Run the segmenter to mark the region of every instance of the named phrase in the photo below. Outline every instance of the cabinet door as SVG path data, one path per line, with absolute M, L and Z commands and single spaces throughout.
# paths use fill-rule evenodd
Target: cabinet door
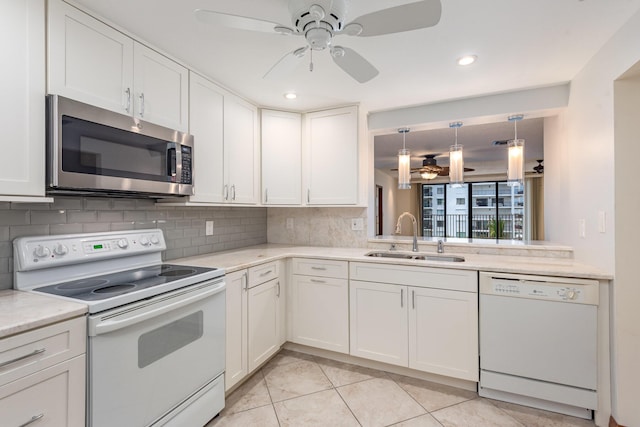
M 261 117 L 262 189 L 262 202 L 266 205 L 301 205 L 301 114 L 267 110 L 262 110 Z
M 223 113 L 224 91 L 213 83 L 194 73 L 190 73 L 190 127 L 189 131 L 194 137 L 194 195 L 190 197 L 190 201 L 197 202 L 210 202 L 219 203 L 224 201 L 224 167 L 223 132 Z
M 356 106 L 306 114 L 305 123 L 305 143 L 306 203 L 312 205 L 341 205 L 356 204 L 358 200 L 358 111 Z
M 139 43 L 134 43 L 134 87 L 135 91 L 134 116 L 143 120 L 181 131 L 187 132 L 188 128 L 188 70 L 179 64 Z
M 0 156 L 0 195 L 44 196 L 45 187 L 45 103 L 45 13 L 43 0 L 32 1 L 3 1 L 0 5 L 0 50 L 6 61 L 1 71 L 0 88 L 1 95 L 0 100 L 0 126 L 3 132 L 2 144 L 2 156 Z
M 247 340 L 247 275 L 246 270 L 226 274 L 226 357 L 225 380 L 225 390 L 228 390 L 245 377 L 248 373 Z
M 25 426 L 33 424 L 33 426 L 80 427 L 85 425 L 85 371 L 86 367 L 85 354 L 78 356 L 9 383 L 0 387 L 0 411 L 3 426 Z
M 350 285 L 350 354 L 356 356 L 402 366 L 408 366 L 408 336 L 407 301 L 407 287 L 387 284 L 356 281 L 351 280 Z
M 409 330 L 409 367 L 442 375 L 473 381 L 478 381 L 479 370 L 478 359 L 478 293 L 410 287 Z
M 253 106 L 236 97 L 230 95 L 224 98 L 224 139 L 225 175 L 227 176 L 228 194 L 227 200 L 234 203 L 256 204 L 257 200 L 256 194 L 258 190 L 259 166 L 259 149 L 257 127 L 257 109 Z
M 348 354 L 349 350 L 349 296 L 348 283 L 346 279 L 293 275 L 291 284 L 292 308 L 292 341 L 301 344 Z
M 278 278 L 249 289 L 248 294 L 248 342 L 249 364 L 249 372 L 253 371 L 270 357 L 278 351 L 280 339 L 280 317 L 279 298 L 281 290 Z
M 79 10 L 59 0 L 50 0 L 49 5 L 49 14 L 48 41 L 49 45 L 48 92 L 60 95 L 123 114 L 133 114 L 133 42 L 130 38 Z

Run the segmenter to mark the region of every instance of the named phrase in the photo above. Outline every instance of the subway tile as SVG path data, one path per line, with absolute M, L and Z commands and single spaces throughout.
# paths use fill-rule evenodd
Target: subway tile
M 172 211 L 167 211 L 167 216 L 166 214 L 167 219 L 180 219 L 184 218 L 184 212 L 180 210 L 174 210 Z
M 164 252 L 164 259 L 167 260 L 176 259 L 184 257 L 184 251 L 181 247 L 180 249 L 169 249 Z
M 151 229 L 156 228 L 156 222 L 154 221 L 135 221 L 134 226 L 135 229 Z
M 192 229 L 184 229 L 184 237 L 191 237 L 191 238 L 200 236 L 199 235 L 199 230 L 194 228 L 190 228 Z
M 33 211 L 38 210 L 49 210 L 51 203 L 20 203 L 14 202 L 6 209 L 19 210 L 29 210 Z
M 175 221 L 173 220 L 156 220 L 156 227 L 163 230 L 174 229 L 176 228 Z
M 164 230 L 164 235 L 166 240 L 170 240 L 174 239 L 183 238 L 184 236 L 184 230 L 182 229 L 175 229 L 171 230 Z
M 190 228 L 191 226 L 191 220 L 176 220 L 176 228 Z
M 63 224 L 67 223 L 67 210 L 50 210 L 46 211 L 31 211 L 31 224 Z
M 0 257 L 5 258 L 12 256 L 12 242 L 10 241 L 3 241 L 1 242 L 0 243 Z
M 15 225 L 24 225 L 30 223 L 30 210 L 0 210 L 0 225 L 6 225 L 10 226 Z
M 199 218 L 200 216 L 200 211 L 196 209 L 186 209 L 184 213 L 184 218 L 186 219 L 190 219 Z
M 0 274 L 0 290 L 12 289 L 13 285 L 13 275 L 11 274 Z
M 167 217 L 167 211 L 161 210 L 163 211 L 154 211 L 152 210 L 147 212 L 147 218 L 151 220 L 166 219 Z
M 205 245 L 207 244 L 205 236 L 201 236 L 199 237 L 193 237 L 191 241 L 191 244 L 194 246 L 200 246 Z
M 98 211 L 97 214 L 97 221 L 100 222 L 122 222 L 124 219 L 123 212 L 121 211 Z
M 51 204 L 51 209 L 77 210 L 83 210 L 83 198 L 63 197 L 54 197 L 54 203 Z
M 198 255 L 198 248 L 196 247 L 190 246 L 192 247 L 184 248 L 184 255 L 185 257 Z
M 170 241 L 172 244 L 172 248 L 186 248 L 191 246 L 191 239 L 189 238 L 180 238 L 178 239 L 174 239 Z
M 115 210 L 133 210 L 137 208 L 136 201 L 133 199 L 114 199 L 112 202 L 112 208 Z
M 102 232 L 106 232 L 111 231 L 110 224 L 111 223 L 101 223 L 95 222 L 97 223 L 87 223 L 83 224 L 83 232 L 88 233 Z
M 4 274 L 11 273 L 10 264 L 10 262 L 11 258 L 0 258 L 0 274 Z
M 93 223 L 97 221 L 97 211 L 89 211 L 67 210 L 67 223 Z
M 200 228 L 204 229 L 205 227 L 205 220 L 199 219 L 195 219 L 191 221 L 191 227 L 199 229 Z
M 112 203 L 111 199 L 106 198 L 92 197 L 88 197 L 84 199 L 84 210 L 112 210 Z
M 50 235 L 71 234 L 82 233 L 83 229 L 82 224 L 76 223 L 72 224 L 50 224 Z
M 151 199 L 135 199 L 136 201 L 136 208 L 139 209 L 152 210 L 156 207 L 156 203 L 155 200 Z
M 12 206 L 11 202 L 0 202 L 0 210 L 7 210 L 12 209 Z M 25 209 L 18 207 L 21 205 L 16 203 L 16 205 L 15 203 L 16 209 Z
M 123 220 L 126 221 L 140 221 L 145 220 L 147 219 L 146 212 L 142 211 L 124 211 L 123 214 Z
M 0 229 L 0 241 L 5 241 L 9 240 L 10 235 L 8 226 L 1 226 Z
M 49 225 L 31 225 L 29 226 L 14 226 L 10 227 L 10 239 L 12 240 L 18 237 L 28 236 L 49 235 Z
M 110 231 L 120 231 L 131 230 L 135 229 L 134 222 L 132 221 L 128 221 L 130 222 L 115 222 L 110 224 Z
M 198 254 L 205 254 L 213 252 L 213 245 L 200 245 L 202 246 L 198 246 Z

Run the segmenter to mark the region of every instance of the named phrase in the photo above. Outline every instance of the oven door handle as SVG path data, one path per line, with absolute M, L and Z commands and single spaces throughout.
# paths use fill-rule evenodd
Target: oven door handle
M 152 302 L 149 306 L 144 306 L 131 312 L 126 312 L 121 315 L 116 315 L 114 318 L 102 321 L 100 316 L 93 318 L 89 318 L 88 326 L 88 336 L 94 336 L 109 333 L 164 314 L 192 304 L 221 292 L 225 289 L 225 281 L 221 282 L 203 291 L 199 290 L 192 290 L 193 295 L 186 296 L 184 295 L 167 297 L 167 300 L 161 300 Z M 175 302 L 169 302 L 170 299 L 175 299 Z

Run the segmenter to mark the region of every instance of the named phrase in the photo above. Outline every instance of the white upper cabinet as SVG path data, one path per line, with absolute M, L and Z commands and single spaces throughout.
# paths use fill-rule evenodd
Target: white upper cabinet
M 225 201 L 233 203 L 250 204 L 257 203 L 257 190 L 259 186 L 260 171 L 259 166 L 259 144 L 258 131 L 257 108 L 237 97 L 230 95 L 224 98 L 224 143 L 225 177 Z
M 301 205 L 301 140 L 302 136 L 301 129 L 302 119 L 300 114 L 268 110 L 262 110 L 261 117 L 262 179 L 262 203 L 266 205 Z
M 188 70 L 175 62 L 140 44 L 134 43 L 134 92 L 136 100 L 134 110 L 135 117 L 174 129 L 181 130 L 186 132 L 188 127 Z
M 187 132 L 188 122 L 188 70 L 175 62 L 142 45 L 102 22 L 59 0 L 50 0 L 49 5 L 49 28 L 48 32 L 49 56 L 48 93 L 60 95 L 123 114 L 128 114 L 156 124 Z
M 358 166 L 359 162 L 358 149 L 358 110 L 356 106 L 347 107 L 310 113 L 305 116 L 305 133 L 303 159 L 305 203 L 309 205 L 352 205 L 358 203 Z
M 30 0 L 28 1 L 4 1 L 0 3 L 0 50 L 5 61 L 0 73 L 0 91 L 2 95 L 0 99 L 0 126 L 3 130 L 2 151 L 0 158 L 0 201 L 20 200 L 20 196 L 39 197 L 44 196 L 45 188 L 45 15 L 44 0 Z
M 224 148 L 223 125 L 224 91 L 213 83 L 192 72 L 190 76 L 190 122 L 189 131 L 194 137 L 194 195 L 190 197 L 190 201 L 206 203 L 224 203 Z

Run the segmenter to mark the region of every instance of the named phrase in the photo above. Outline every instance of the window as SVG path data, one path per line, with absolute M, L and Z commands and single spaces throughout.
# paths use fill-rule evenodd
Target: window
M 423 235 L 435 237 L 459 237 L 463 238 L 523 240 L 524 236 L 525 202 L 524 191 L 522 187 L 510 187 L 504 182 L 493 181 L 464 184 L 463 186 L 454 188 L 449 185 L 437 184 L 426 184 L 422 186 L 423 202 Z M 423 195 L 436 193 L 436 214 L 433 213 L 433 198 L 428 198 Z

